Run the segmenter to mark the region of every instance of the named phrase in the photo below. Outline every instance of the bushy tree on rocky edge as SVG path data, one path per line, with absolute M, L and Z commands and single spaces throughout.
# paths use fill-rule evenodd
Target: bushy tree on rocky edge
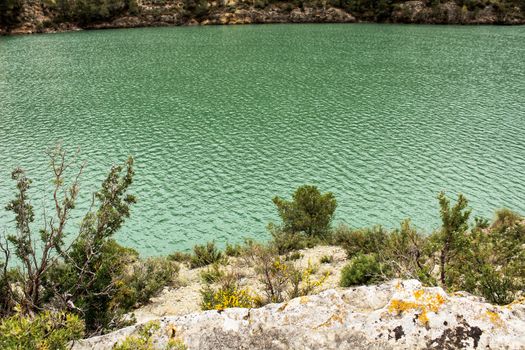
M 85 320 L 89 331 L 99 331 L 116 321 L 109 311 L 109 301 L 115 288 L 115 275 L 131 261 L 127 258 L 137 254 L 120 246 L 111 238 L 120 228 L 130 213 L 130 207 L 135 201 L 135 197 L 127 193 L 133 178 L 133 158 L 130 157 L 124 165 L 114 166 L 110 171 L 100 190 L 96 193 L 93 204 L 98 203 L 98 208 L 87 213 L 82 221 L 80 230 L 75 237 L 66 239 L 66 227 L 79 193 L 79 180 L 85 164 L 77 162 L 78 154 L 68 161 L 64 149 L 58 147 L 49 153 L 51 168 L 54 174 L 53 201 L 53 215 L 44 210 L 44 221 L 38 236 L 32 230 L 35 218 L 34 209 L 27 193 L 32 183 L 21 168 L 13 170 L 12 177 L 17 183 L 17 195 L 5 208 L 15 215 L 16 231 L 1 238 L 0 249 L 3 253 L 2 270 L 0 277 L 1 315 L 11 315 L 15 310 L 23 314 L 35 314 L 43 310 L 48 303 L 57 308 L 80 314 Z M 76 174 L 68 185 L 65 176 L 66 172 L 76 170 Z M 103 318 L 101 313 L 108 314 Z

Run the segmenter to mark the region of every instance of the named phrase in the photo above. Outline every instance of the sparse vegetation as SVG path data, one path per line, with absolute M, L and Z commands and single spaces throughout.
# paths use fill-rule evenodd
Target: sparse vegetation
M 205 245 L 195 245 L 193 249 L 193 255 L 191 256 L 190 263 L 191 268 L 195 268 L 204 266 L 219 262 L 222 257 L 222 252 L 218 250 L 218 249 L 213 242 L 210 242 Z
M 343 287 L 348 287 L 358 285 L 367 285 L 381 280 L 381 267 L 374 254 L 369 254 L 371 255 L 358 254 L 351 260 L 349 264 L 344 267 L 341 272 L 341 280 L 340 285 Z
M 323 264 L 329 264 L 333 262 L 334 260 L 333 256 L 325 255 L 320 258 L 320 263 Z
M 82 321 L 78 316 L 63 312 L 56 313 L 48 311 L 44 311 L 34 316 L 26 315 L 19 313 L 9 317 L 0 320 L 0 348 L 6 350 L 29 349 L 44 349 L 65 350 L 70 348 L 69 343 L 82 337 L 84 333 L 84 325 Z
M 290 202 L 278 198 L 274 199 L 283 222 L 269 227 L 273 238 L 267 245 L 248 240 L 244 244 L 228 245 L 223 254 L 214 243 L 194 246 L 193 253 L 175 253 L 166 258 L 141 259 L 135 250 L 121 246 L 112 238 L 130 215 L 130 209 L 137 199 L 127 192 L 133 181 L 133 159 L 129 158 L 125 164 L 113 167 L 95 197 L 94 208 L 84 216 L 78 233 L 66 244 L 64 232 L 79 193 L 78 180 L 82 173 L 83 163 L 66 161 L 66 152 L 59 147 L 49 154 L 55 179 L 53 193 L 55 214 L 46 218 L 38 239 L 34 234 L 34 209 L 28 197 L 31 181 L 20 168 L 11 174 L 17 188 L 15 198 L 7 203 L 6 209 L 14 214 L 15 231 L 0 238 L 0 348 L 13 349 L 19 344 L 28 349 L 48 348 L 63 349 L 69 341 L 85 335 L 100 334 L 127 324 L 126 313 L 143 304 L 165 287 L 176 283 L 180 262 L 188 263 L 190 268 L 208 267 L 199 271 L 204 286 L 201 291 L 203 309 L 221 310 L 231 307 L 253 307 L 315 293 L 330 275 L 330 271 L 318 273 L 319 267 L 308 262 L 307 268 L 297 262 L 305 257 L 297 250 L 323 243 L 339 244 L 346 252 L 349 262 L 341 271 L 340 285 L 344 287 L 373 283 L 392 278 L 417 278 L 426 285 L 439 285 L 450 291 L 465 290 L 497 304 L 506 304 L 523 295 L 525 287 L 525 218 L 509 209 L 498 210 L 493 221 L 477 217 L 470 225 L 470 212 L 467 199 L 460 194 L 454 204 L 443 192 L 438 195 L 442 223 L 440 228 L 429 235 L 422 234 L 406 219 L 399 228 L 390 231 L 378 226 L 366 229 L 352 229 L 346 226 L 330 229 L 336 203 L 332 193 L 322 194 L 314 186 L 304 186 L 298 189 Z M 151 325 L 144 328 L 144 332 L 126 339 L 115 349 L 151 349 Z M 246 285 L 244 268 L 257 275 L 259 294 Z M 68 182 L 64 175 L 74 164 L 78 165 L 75 177 Z M 335 260 L 332 254 L 315 258 L 322 264 L 330 264 Z M 183 344 L 173 339 L 172 348 L 183 348 Z M 234 263 L 225 267 L 227 261 Z

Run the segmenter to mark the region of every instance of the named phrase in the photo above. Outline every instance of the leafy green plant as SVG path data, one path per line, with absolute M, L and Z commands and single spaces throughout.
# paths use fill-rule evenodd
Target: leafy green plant
M 459 194 L 456 204 L 451 207 L 450 202 L 443 191 L 438 196 L 440 207 L 440 211 L 442 222 L 442 227 L 438 234 L 434 236 L 434 241 L 437 245 L 439 250 L 440 281 L 443 286 L 451 286 L 454 282 L 447 278 L 447 271 L 452 263 L 459 261 L 453 258 L 463 253 L 468 245 L 466 234 L 468 227 L 468 220 L 470 216 L 471 210 L 467 209 L 468 201 L 463 195 Z
M 236 285 L 229 286 L 222 286 L 217 289 L 214 289 L 208 286 L 201 290 L 202 301 L 201 306 L 202 310 L 223 310 L 227 308 L 232 308 L 236 307 L 243 308 L 250 308 L 256 306 L 258 303 L 258 297 L 253 295 L 246 289 L 240 288 Z
M 291 253 L 286 255 L 285 258 L 286 261 L 293 261 L 301 259 L 303 256 L 304 255 L 298 252 L 293 252 Z
M 333 262 L 334 260 L 333 256 L 331 255 L 325 255 L 320 258 L 320 263 L 323 264 L 329 264 Z
M 70 348 L 69 342 L 79 339 L 84 335 L 84 324 L 78 316 L 69 313 L 59 312 L 44 311 L 33 317 L 24 315 L 19 313 L 0 321 L 0 348 L 6 350 L 13 350 L 24 349 L 31 350 L 44 349 L 65 350 Z
M 221 280 L 221 278 L 225 277 L 225 273 L 221 270 L 219 265 L 215 263 L 216 264 L 212 264 L 212 266 L 205 270 L 200 273 L 201 280 L 206 284 L 210 284 L 215 283 Z
M 152 321 L 142 325 L 138 327 L 138 331 L 134 334 L 127 337 L 121 342 L 116 344 L 113 348 L 115 350 L 155 350 L 154 343 L 154 334 L 160 330 L 160 325 L 158 321 Z
M 330 226 L 337 204 L 334 195 L 329 192 L 322 195 L 316 186 L 305 185 L 298 188 L 294 193 L 290 202 L 279 197 L 275 197 L 273 201 L 283 222 L 283 230 L 293 234 L 303 232 L 308 236 L 324 236 L 329 232 Z
M 190 262 L 192 258 L 192 255 L 189 253 L 185 252 L 181 252 L 177 251 L 178 252 L 171 253 L 167 258 L 172 261 L 183 263 Z
M 155 296 L 166 286 L 170 286 L 174 285 L 178 271 L 178 265 L 168 259 L 157 257 L 159 258 L 149 258 L 145 260 L 140 260 L 131 265 L 131 272 L 124 272 L 124 275 L 117 281 L 117 291 L 111 301 L 113 307 L 119 307 L 128 310 L 135 306 L 143 304 L 149 301 L 151 297 Z
M 348 258 L 351 258 L 359 254 L 376 254 L 384 250 L 385 246 L 388 241 L 388 234 L 386 230 L 380 226 L 375 226 L 371 228 L 352 230 L 343 226 L 338 228 L 337 232 L 335 234 L 335 238 L 340 245 L 345 249 Z
M 348 287 L 352 286 L 372 283 L 380 280 L 381 266 L 374 255 L 369 255 L 359 254 L 352 259 L 342 270 L 340 283 L 341 287 Z
M 234 257 L 238 257 L 242 254 L 243 248 L 240 244 L 230 245 L 232 244 L 227 243 L 225 250 L 225 255 L 227 256 Z
M 194 246 L 193 250 L 193 254 L 190 261 L 190 267 L 195 268 L 205 266 L 210 264 L 215 263 L 220 261 L 222 257 L 222 253 L 218 250 L 213 242 L 210 242 L 205 245 L 198 245 Z

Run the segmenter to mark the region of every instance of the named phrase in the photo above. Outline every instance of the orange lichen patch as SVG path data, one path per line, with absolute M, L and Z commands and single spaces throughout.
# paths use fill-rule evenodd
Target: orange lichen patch
M 276 310 L 279 312 L 280 312 L 284 311 L 288 304 L 289 303 L 285 302 Z
M 523 297 L 520 297 L 509 304 L 504 306 L 506 308 L 512 308 L 512 306 L 517 305 L 525 304 L 525 296 L 521 296 Z
M 308 297 L 304 296 L 303 295 L 300 299 L 300 304 L 307 304 L 309 300 Z
M 329 319 L 316 327 L 314 328 L 328 327 L 332 325 L 337 322 L 338 323 L 344 323 L 344 318 L 342 314 L 340 313 L 334 313 Z
M 487 310 L 485 314 L 488 319 L 494 326 L 502 328 L 505 327 L 505 324 L 499 313 L 493 311 Z
M 419 289 L 419 290 L 414 291 L 414 297 L 417 299 L 415 300 L 420 300 L 421 298 L 424 294 L 425 293 L 423 289 Z
M 391 313 L 401 314 L 404 312 L 415 310 L 420 312 L 418 319 L 422 325 L 427 325 L 429 321 L 428 312 L 432 312 L 437 313 L 441 306 L 445 302 L 445 298 L 441 295 L 437 293 L 435 294 L 425 294 L 425 290 L 415 290 L 414 295 L 415 301 L 408 301 L 395 299 L 391 301 L 391 302 L 387 310 Z

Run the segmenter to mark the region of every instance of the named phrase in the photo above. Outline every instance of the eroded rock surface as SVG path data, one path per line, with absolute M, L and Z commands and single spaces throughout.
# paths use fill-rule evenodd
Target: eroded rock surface
M 258 309 L 229 309 L 222 311 L 209 311 L 180 316 L 163 317 L 158 320 L 161 326 L 155 335 L 155 342 L 159 349 L 164 348 L 170 337 L 182 339 L 189 349 L 412 349 L 525 349 L 525 301 L 517 302 L 507 306 L 496 306 L 486 303 L 482 299 L 463 293 L 448 295 L 440 288 L 425 288 L 416 280 L 396 280 L 377 286 L 365 286 L 340 290 L 332 289 L 316 295 L 297 298 L 285 303 L 268 305 Z M 129 335 L 137 332 L 141 325 L 135 325 L 104 336 L 87 339 L 75 345 L 75 349 L 109 349 Z

